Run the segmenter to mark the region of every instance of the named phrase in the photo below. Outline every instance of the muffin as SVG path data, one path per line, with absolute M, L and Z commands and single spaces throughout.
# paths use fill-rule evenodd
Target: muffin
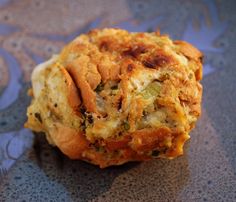
M 189 138 L 189 132 L 194 126 L 201 112 L 202 85 L 198 82 L 202 79 L 202 53 L 197 49 L 185 41 L 173 41 L 166 35 L 162 35 L 158 32 L 148 33 L 132 33 L 119 29 L 95 29 L 86 34 L 82 34 L 66 46 L 59 55 L 54 55 L 50 60 L 37 66 L 32 73 L 32 88 L 29 92 L 33 99 L 27 110 L 27 121 L 24 126 L 36 132 L 44 132 L 49 143 L 57 147 L 67 156 L 72 159 L 80 159 L 98 165 L 102 168 L 114 165 L 119 165 L 129 161 L 144 161 L 156 158 L 166 158 L 171 159 L 183 154 L 183 145 Z

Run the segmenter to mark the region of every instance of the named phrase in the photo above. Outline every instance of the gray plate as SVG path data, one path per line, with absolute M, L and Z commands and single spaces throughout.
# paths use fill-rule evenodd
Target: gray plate
M 1 0 L 0 5 L 0 171 L 0 201 L 147 201 L 236 201 L 236 89 L 236 73 L 235 68 L 236 46 L 236 4 L 234 0 L 222 1 L 190 1 L 186 0 L 166 1 L 110 1 L 106 0 L 92 1 L 73 1 L 67 2 L 60 0 L 56 2 L 50 1 L 13 1 Z M 124 28 L 133 31 L 150 31 L 160 28 L 163 33 L 168 33 L 172 38 L 187 40 L 199 48 L 205 54 L 204 77 L 202 83 L 204 87 L 202 115 L 196 127 L 191 133 L 191 138 L 185 146 L 185 155 L 173 160 L 157 160 L 141 163 L 129 163 L 122 166 L 108 168 L 102 170 L 95 166 L 79 161 L 72 161 L 64 156 L 56 149 L 48 145 L 43 135 L 39 134 L 35 140 L 32 132 L 22 128 L 26 119 L 25 112 L 30 100 L 25 94 L 30 84 L 30 74 L 34 66 L 50 57 L 53 53 L 57 53 L 65 43 L 71 40 L 77 35 L 96 27 L 112 27 Z

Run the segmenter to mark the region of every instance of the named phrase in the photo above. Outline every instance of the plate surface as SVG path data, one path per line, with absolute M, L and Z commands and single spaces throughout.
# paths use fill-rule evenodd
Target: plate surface
M 236 201 L 236 78 L 235 60 L 236 52 L 236 1 L 205 0 L 147 1 L 129 0 L 111 1 L 107 0 L 89 1 L 76 0 L 68 1 L 59 0 L 55 1 L 37 0 L 33 1 L 25 0 L 18 1 L 0 0 L 0 170 L 2 174 L 0 178 L 0 201 L 145 201 Z M 35 137 L 31 131 L 22 128 L 26 118 L 26 107 L 30 104 L 30 99 L 26 94 L 30 84 L 30 75 L 35 65 L 47 59 L 54 53 L 59 52 L 62 47 L 78 35 L 97 27 L 117 27 L 133 31 L 152 31 L 159 28 L 162 33 L 167 33 L 174 39 L 183 39 L 195 45 L 205 53 L 203 87 L 204 86 L 202 115 L 195 128 L 191 133 L 191 138 L 185 146 L 185 155 L 173 160 L 156 160 L 143 163 L 129 163 L 122 166 L 108 168 L 102 170 L 95 166 L 79 161 L 72 161 L 63 156 L 58 150 L 49 146 L 41 133 Z

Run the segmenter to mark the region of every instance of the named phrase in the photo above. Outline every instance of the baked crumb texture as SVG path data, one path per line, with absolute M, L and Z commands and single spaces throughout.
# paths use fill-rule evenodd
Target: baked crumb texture
M 93 30 L 88 33 L 78 37 L 64 48 L 59 55 L 55 55 L 48 61 L 37 66 L 32 73 L 32 89 L 28 92 L 33 97 L 32 102 L 27 111 L 28 119 L 24 126 L 38 132 L 41 131 L 45 133 L 49 143 L 58 147 L 66 155 L 72 159 L 80 159 L 98 165 L 102 168 L 113 165 L 119 165 L 129 161 L 143 161 L 155 158 L 173 158 L 182 154 L 185 141 L 189 138 L 189 134 L 201 112 L 201 105 L 202 87 L 199 81 L 202 77 L 202 53 L 187 42 L 181 41 L 173 41 L 166 35 L 161 35 L 157 33 L 130 33 L 124 30 L 116 29 L 104 29 L 100 30 Z

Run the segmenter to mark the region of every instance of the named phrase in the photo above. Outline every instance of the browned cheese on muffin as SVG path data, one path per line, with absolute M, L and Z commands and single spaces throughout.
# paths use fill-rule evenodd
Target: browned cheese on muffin
M 157 32 L 151 33 L 132 33 L 119 29 L 95 29 L 86 34 L 82 34 L 66 46 L 59 55 L 54 55 L 50 60 L 37 66 L 32 73 L 32 87 L 31 91 L 32 101 L 27 110 L 28 119 L 24 126 L 38 132 L 44 132 L 50 144 L 57 146 L 63 153 L 72 159 L 80 159 L 98 165 L 102 168 L 113 165 L 119 165 L 129 161 L 142 161 L 157 158 L 172 158 L 183 154 L 184 143 L 189 139 L 189 132 L 194 126 L 201 112 L 202 85 L 198 82 L 202 77 L 202 53 L 197 49 L 185 41 L 173 41 L 166 35 L 161 35 Z

